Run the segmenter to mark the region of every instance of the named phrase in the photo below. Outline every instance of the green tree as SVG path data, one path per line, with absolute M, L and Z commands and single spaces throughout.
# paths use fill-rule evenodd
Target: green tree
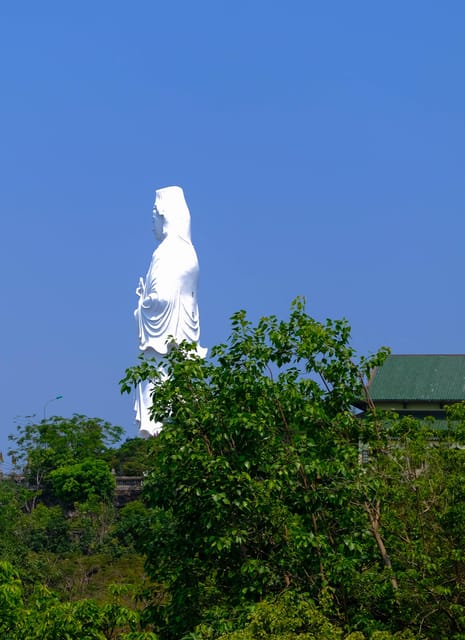
M 69 535 L 69 522 L 62 510 L 59 506 L 49 507 L 39 503 L 32 513 L 23 514 L 20 520 L 22 529 L 22 534 L 23 542 L 29 551 L 38 552 L 48 552 L 59 553 L 68 551 L 70 546 Z M 16 525 L 18 528 L 18 520 Z
M 22 617 L 23 602 L 22 595 L 22 586 L 18 574 L 12 566 L 7 561 L 0 561 L 0 629 L 1 637 L 6 638 L 10 638 L 10 633 L 14 631 L 18 626 Z
M 76 414 L 71 418 L 66 418 L 55 416 L 37 423 L 30 422 L 19 426 L 16 433 L 8 437 L 14 443 L 9 452 L 29 486 L 36 490 L 36 499 L 31 501 L 30 508 L 35 507 L 37 496 L 44 488 L 51 472 L 61 467 L 82 463 L 87 459 L 102 459 L 108 451 L 110 447 L 120 441 L 123 433 L 123 428 L 97 418 L 91 418 Z
M 152 613 L 164 638 L 177 639 L 200 623 L 213 624 L 218 631 L 229 629 L 246 616 L 252 604 L 287 589 L 310 594 L 325 613 L 343 621 L 349 615 L 348 602 L 354 573 L 359 571 L 368 548 L 373 556 L 373 535 L 367 525 L 367 514 L 353 499 L 353 491 L 363 473 L 359 463 L 359 441 L 370 436 L 371 423 L 358 420 L 351 407 L 363 391 L 363 374 L 383 358 L 383 353 L 369 361 L 355 362 L 355 354 L 349 343 L 350 329 L 345 321 L 318 322 L 307 315 L 300 299 L 293 304 L 289 321 L 279 321 L 274 317 L 262 318 L 254 328 L 242 311 L 233 316 L 230 343 L 213 348 L 211 362 L 198 358 L 189 344 L 172 349 L 167 358 L 168 379 L 157 384 L 151 416 L 165 424 L 153 450 L 152 470 L 145 479 L 145 496 L 151 510 L 151 524 L 144 535 L 148 573 L 164 583 L 166 594 L 153 604 Z M 152 363 L 144 362 L 128 371 L 121 388 L 127 392 L 142 379 L 160 376 Z
M 115 507 L 111 502 L 102 499 L 92 494 L 89 499 L 85 501 L 75 503 L 70 525 L 72 537 L 74 541 L 74 545 L 78 551 L 85 554 L 99 552 L 105 548 L 106 543 L 110 541 L 116 518 Z
M 457 405 L 448 409 L 449 419 L 447 429 L 437 428 L 433 420 L 419 421 L 410 417 L 399 419 L 394 415 L 380 417 L 383 428 L 371 442 L 371 454 L 364 468 L 365 476 L 354 489 L 354 498 L 367 513 L 370 528 L 382 553 L 384 572 L 380 571 L 376 556 L 366 561 L 362 570 L 354 576 L 351 596 L 358 605 L 358 613 L 353 617 L 368 615 L 388 622 L 391 627 L 398 628 L 408 622 L 411 627 L 422 631 L 429 637 L 462 638 L 465 633 L 465 557 L 462 550 L 465 531 L 465 494 L 464 487 L 465 451 L 465 405 Z
M 114 469 L 117 475 L 130 476 L 142 476 L 144 472 L 148 470 L 150 463 L 150 453 L 153 443 L 151 439 L 138 438 L 133 438 L 127 439 L 118 447 L 109 451 L 106 457 L 112 469 Z
M 448 408 L 448 426 L 376 412 L 363 383 L 373 366 L 383 361 L 384 350 L 369 360 L 358 359 L 350 345 L 350 329 L 345 321 L 318 322 L 307 315 L 303 305 L 297 300 L 287 322 L 268 316 L 253 326 L 242 311 L 234 316 L 230 343 L 213 348 L 211 361 L 199 360 L 190 344 L 171 349 L 167 359 L 168 378 L 164 379 L 148 361 L 128 370 L 121 389 L 127 391 L 142 379 L 157 379 L 151 416 L 165 426 L 153 443 L 151 469 L 144 481 L 144 499 L 149 507 L 145 524 L 137 533 L 146 555 L 148 574 L 162 585 L 153 597 L 150 615 L 164 640 L 177 640 L 190 632 L 198 640 L 218 638 L 316 638 L 349 633 L 351 640 L 401 638 L 448 638 L 462 640 L 465 636 L 465 481 L 465 404 Z M 370 409 L 360 418 L 352 407 L 365 394 Z M 361 450 L 368 452 L 368 461 L 362 462 Z
M 367 636 L 360 632 L 345 633 L 343 628 L 337 626 L 322 613 L 319 607 L 309 598 L 291 591 L 286 591 L 276 597 L 265 599 L 250 614 L 248 623 L 243 629 L 224 634 L 218 640 L 344 640 L 376 640 L 415 640 L 420 637 L 415 635 L 408 630 L 401 631 L 394 634 L 384 631 L 376 631 Z M 197 636 L 207 639 L 209 630 L 200 628 L 197 631 Z
M 141 622 L 141 617 L 137 609 L 122 605 L 119 597 L 124 591 L 124 586 L 113 587 L 111 591 L 113 595 L 107 604 L 100 605 L 89 599 L 72 602 L 63 602 L 50 590 L 38 585 L 32 594 L 26 597 L 22 583 L 15 569 L 8 562 L 0 562 L 0 633 L 3 640 L 157 640 L 157 636 Z
M 141 500 L 133 500 L 119 510 L 119 516 L 116 524 L 114 528 L 114 532 L 120 542 L 125 548 L 137 550 L 140 546 L 140 542 L 144 537 L 144 533 L 147 527 L 150 526 L 150 514 L 146 507 Z
M 104 501 L 110 500 L 113 494 L 115 486 L 115 479 L 109 468 L 107 463 L 103 460 L 87 458 L 81 462 L 63 465 L 51 471 L 48 476 L 48 483 L 55 497 L 62 502 L 63 505 L 70 507 L 76 502 L 85 502 L 94 497 Z
M 32 492 L 21 485 L 11 478 L 4 477 L 0 479 L 0 559 L 7 559 L 21 553 L 23 549 L 20 538 L 21 525 L 20 524 L 25 506 L 31 498 Z

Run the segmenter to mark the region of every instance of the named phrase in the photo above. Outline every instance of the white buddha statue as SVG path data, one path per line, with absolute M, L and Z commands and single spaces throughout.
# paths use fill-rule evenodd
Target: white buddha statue
M 159 243 L 154 252 L 145 280 L 141 277 L 136 292 L 139 297 L 137 307 L 134 313 L 138 329 L 139 347 L 146 358 L 158 360 L 163 369 L 162 358 L 168 352 L 170 339 L 178 343 L 184 340 L 198 344 L 200 336 L 199 317 L 197 299 L 197 287 L 199 267 L 196 253 L 191 241 L 190 230 L 190 214 L 181 187 L 173 186 L 157 190 L 153 210 L 153 228 L 155 236 Z M 162 429 L 162 424 L 150 420 L 149 411 L 152 401 L 153 382 L 145 381 L 136 388 L 135 412 L 140 434 L 145 437 L 156 435 Z M 197 352 L 201 357 L 205 357 L 207 350 L 197 345 Z

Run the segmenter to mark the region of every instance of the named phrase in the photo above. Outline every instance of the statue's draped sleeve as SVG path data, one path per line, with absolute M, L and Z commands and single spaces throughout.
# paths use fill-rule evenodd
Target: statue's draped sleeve
M 170 339 L 174 339 L 176 343 L 186 340 L 190 342 L 198 343 L 200 333 L 198 308 L 196 295 L 198 275 L 198 262 L 195 250 L 192 244 L 180 238 L 166 238 L 158 247 L 153 254 L 151 262 L 145 281 L 145 286 L 135 312 L 139 336 L 139 347 L 141 351 L 153 350 L 160 355 L 166 355 Z

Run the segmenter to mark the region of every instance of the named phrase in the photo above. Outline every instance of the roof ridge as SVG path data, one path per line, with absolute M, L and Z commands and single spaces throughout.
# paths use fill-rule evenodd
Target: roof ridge
M 465 353 L 421 353 L 392 353 L 387 357 L 435 357 L 439 356 L 454 357 L 465 357 Z

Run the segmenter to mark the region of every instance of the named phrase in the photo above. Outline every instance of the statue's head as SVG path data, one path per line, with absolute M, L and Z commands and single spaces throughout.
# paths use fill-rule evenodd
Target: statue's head
M 189 242 L 191 241 L 190 226 L 190 213 L 184 195 L 182 188 L 177 186 L 161 188 L 156 191 L 153 209 L 153 228 L 155 236 L 159 241 L 163 240 L 166 236 L 176 235 Z

